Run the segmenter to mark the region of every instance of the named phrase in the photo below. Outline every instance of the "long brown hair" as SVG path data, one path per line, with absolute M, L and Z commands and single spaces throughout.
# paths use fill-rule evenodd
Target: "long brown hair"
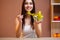
M 23 26 L 25 23 L 26 12 L 27 12 L 25 9 L 24 4 L 25 6 L 25 1 L 27 0 L 23 0 L 22 7 L 22 11 L 21 15 L 23 15 L 22 24 L 22 28 L 25 28 Z M 31 13 L 35 13 L 35 5 L 34 0 L 32 0 L 33 4 L 33 8 L 31 12 Z M 32 16 L 30 16 L 31 18 L 31 23 L 33 29 L 34 27 L 33 26 L 34 20 Z

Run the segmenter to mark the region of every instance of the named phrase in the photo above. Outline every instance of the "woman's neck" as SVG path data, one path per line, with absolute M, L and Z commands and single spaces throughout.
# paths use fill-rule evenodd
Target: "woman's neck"
M 26 17 L 27 18 L 31 18 L 31 16 L 27 14 Z

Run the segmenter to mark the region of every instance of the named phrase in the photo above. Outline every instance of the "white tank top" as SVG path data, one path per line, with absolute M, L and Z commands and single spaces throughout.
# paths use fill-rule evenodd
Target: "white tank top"
M 31 25 L 25 25 L 23 30 L 25 31 L 23 32 L 29 32 L 33 30 L 31 27 Z
M 23 31 L 24 33 L 24 37 L 27 38 L 37 38 L 36 34 L 35 33 L 35 29 L 34 31 L 31 27 L 31 25 L 25 25 Z
M 30 24 L 28 23 L 30 23 L 30 19 L 25 19 L 25 24 L 23 30 L 25 39 L 26 38 L 36 38 L 37 37 L 35 33 L 35 30 L 33 30 Z
M 33 30 L 30 25 L 25 25 L 23 29 L 24 34 L 26 35 L 32 32 Z

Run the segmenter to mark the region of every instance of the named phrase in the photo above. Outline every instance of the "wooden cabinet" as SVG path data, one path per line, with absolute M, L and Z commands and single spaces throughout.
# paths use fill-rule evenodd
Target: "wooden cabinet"
M 51 0 L 51 37 L 55 36 L 53 35 L 57 33 L 60 34 L 60 0 Z M 57 35 L 57 37 L 58 37 L 58 36 Z

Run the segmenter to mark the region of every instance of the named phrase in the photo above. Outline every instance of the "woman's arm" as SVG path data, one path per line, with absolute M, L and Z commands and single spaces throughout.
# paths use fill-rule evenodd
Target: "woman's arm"
M 22 23 L 19 17 L 19 14 L 16 18 L 16 37 L 22 37 L 23 33 L 22 35 Z
M 42 28 L 41 23 L 43 22 L 39 21 L 34 21 L 34 26 L 38 39 L 41 35 L 42 33 L 42 29 L 41 26 Z

